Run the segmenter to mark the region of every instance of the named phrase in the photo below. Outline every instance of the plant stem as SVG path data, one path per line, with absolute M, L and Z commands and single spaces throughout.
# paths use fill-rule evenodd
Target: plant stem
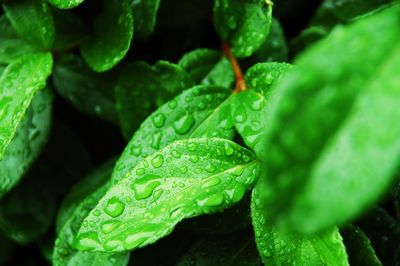
M 233 93 L 238 93 L 241 91 L 246 90 L 246 86 L 244 77 L 241 69 L 238 63 L 236 58 L 231 53 L 229 45 L 227 43 L 223 43 L 222 50 L 229 60 L 232 66 L 234 73 L 236 82 L 235 87 L 233 90 Z

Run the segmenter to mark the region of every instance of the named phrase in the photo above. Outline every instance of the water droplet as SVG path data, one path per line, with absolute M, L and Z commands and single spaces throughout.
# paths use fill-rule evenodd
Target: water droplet
M 195 155 L 191 155 L 189 158 L 189 160 L 193 163 L 195 163 L 199 161 L 199 156 Z
M 214 177 L 205 182 L 202 186 L 204 188 L 209 188 L 217 185 L 221 183 L 221 182 L 220 178 L 216 177 Z
M 101 231 L 106 234 L 107 234 L 114 230 L 118 227 L 119 227 L 121 223 L 120 221 L 110 220 L 111 221 L 107 221 L 103 223 L 102 223 L 101 227 Z
M 165 122 L 166 117 L 165 116 L 164 114 L 160 113 L 153 115 L 152 118 L 153 123 L 155 127 L 159 128 L 163 126 Z
M 157 175 L 151 174 L 149 174 L 140 179 L 136 180 L 132 185 L 132 189 L 134 190 L 135 194 L 135 199 L 138 200 L 142 200 L 147 198 L 151 196 L 156 188 L 161 185 L 160 179 L 161 177 Z
M 199 206 L 214 207 L 220 206 L 224 201 L 224 199 L 223 195 L 219 194 L 213 194 L 215 195 L 208 196 L 208 194 L 205 198 L 201 198 L 197 200 L 197 203 Z
M 151 164 L 152 162 L 153 167 L 157 168 L 161 167 L 164 161 L 164 159 L 163 155 L 159 154 L 158 154 L 156 155 L 155 156 L 155 157 L 151 159 Z
M 174 99 L 172 100 L 168 103 L 168 107 L 172 109 L 175 109 L 177 106 L 177 101 Z
M 228 156 L 232 155 L 234 153 L 234 149 L 232 145 L 229 143 L 225 142 L 224 144 L 225 154 Z
M 272 73 L 271 75 L 270 73 L 266 75 L 266 79 L 265 80 L 266 84 L 270 85 L 271 83 L 272 85 L 273 79 Z
M 162 132 L 155 132 L 152 137 L 151 147 L 158 150 L 160 146 L 160 144 L 162 137 Z
M 83 251 L 88 251 L 96 249 L 100 247 L 98 236 L 96 232 L 88 232 L 78 235 L 78 237 L 76 239 L 76 247 Z
M 115 218 L 121 215 L 125 209 L 125 204 L 120 200 L 117 197 L 113 197 L 109 199 L 104 210 L 108 215 Z
M 235 111 L 234 114 L 234 118 L 237 123 L 244 123 L 246 121 L 247 117 L 245 108 L 241 105 L 239 105 Z
M 240 201 L 243 197 L 246 192 L 246 190 L 245 186 L 238 184 L 236 184 L 234 189 L 229 190 L 225 190 L 225 192 L 228 196 L 232 203 L 236 203 Z
M 173 123 L 173 127 L 176 133 L 182 135 L 186 133 L 191 129 L 195 122 L 193 115 L 189 114 L 182 117 L 178 120 Z

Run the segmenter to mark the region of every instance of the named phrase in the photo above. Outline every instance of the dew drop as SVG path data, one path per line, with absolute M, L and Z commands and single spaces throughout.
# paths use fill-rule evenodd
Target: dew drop
M 153 166 L 153 167 L 157 168 L 161 167 L 164 161 L 164 159 L 163 155 L 159 154 L 158 154 L 153 158 L 151 159 L 151 163 Z
M 124 212 L 125 208 L 125 204 L 116 197 L 113 197 L 109 199 L 104 210 L 105 212 L 105 213 L 114 218 L 119 216 Z
M 209 207 L 215 207 L 219 206 L 224 202 L 224 198 L 223 195 L 219 194 L 215 194 L 213 195 L 198 199 L 197 202 L 198 206 L 204 207 L 202 206 Z
M 142 178 L 137 180 L 133 183 L 132 188 L 134 190 L 135 194 L 135 199 L 138 200 L 142 200 L 147 198 L 151 196 L 156 188 L 161 185 L 160 179 L 161 177 L 157 175 L 152 174 L 148 174 Z
M 160 113 L 159 113 L 152 116 L 152 120 L 155 127 L 159 128 L 163 126 L 165 122 L 166 118 L 164 114 Z
M 193 115 L 189 114 L 182 117 L 178 120 L 173 123 L 173 127 L 176 133 L 182 135 L 186 133 L 191 129 L 195 122 Z

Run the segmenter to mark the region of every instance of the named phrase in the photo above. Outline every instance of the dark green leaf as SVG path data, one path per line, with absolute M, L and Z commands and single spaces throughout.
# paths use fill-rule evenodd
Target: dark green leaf
M 293 230 L 310 233 L 342 224 L 359 215 L 381 197 L 391 184 L 397 167 L 400 154 L 400 127 L 394 118 L 400 116 L 398 84 L 400 76 L 396 74 L 400 63 L 400 6 L 397 5 L 345 27 L 338 28 L 327 38 L 302 55 L 296 62 L 297 68 L 280 83 L 275 89 L 277 93 L 271 105 L 267 123 L 267 152 L 264 158 L 267 167 L 264 193 L 267 211 L 272 219 L 279 217 L 279 222 L 288 226 Z
M 214 50 L 206 49 L 198 49 L 186 54 L 182 57 L 178 63 L 181 67 L 187 71 L 192 79 L 197 84 L 206 84 L 221 86 L 230 89 L 232 88 L 234 81 L 234 75 L 232 67 L 228 59 L 220 52 Z
M 327 265 L 344 266 L 348 265 L 346 250 L 342 241 L 342 238 L 337 228 L 327 230 L 327 231 L 318 235 L 302 236 L 282 231 L 272 225 L 271 221 L 264 211 L 263 207 L 262 198 L 260 194 L 262 188 L 258 184 L 253 188 L 251 204 L 251 214 L 257 248 L 264 264 L 265 265 L 300 265 L 308 266 Z
M 208 266 L 213 265 L 236 266 L 261 266 L 262 263 L 257 253 L 253 238 L 249 237 L 248 232 L 239 232 L 234 234 L 225 236 L 206 236 L 197 241 L 179 261 L 176 265 L 179 266 Z
M 0 129 L 0 160 L 2 159 L 7 148 L 7 147 L 14 137 L 15 133 L 20 122 L 23 118 L 34 96 L 35 92 L 45 87 L 47 77 L 50 75 L 52 66 L 52 58 L 50 53 L 38 53 L 36 54 L 28 54 L 20 57 L 9 64 L 0 78 L 0 118 L 1 122 Z
M 230 118 L 230 90 L 219 87 L 200 85 L 184 91 L 172 100 L 162 106 L 145 120 L 138 131 L 134 134 L 117 163 L 112 179 L 116 181 L 121 179 L 124 175 L 134 167 L 147 156 L 153 153 L 177 140 L 193 137 L 219 137 L 231 139 L 234 133 L 233 124 Z
M 132 0 L 132 10 L 135 23 L 135 37 L 143 39 L 149 36 L 153 31 L 155 27 L 156 23 L 158 8 L 159 10 L 160 0 Z
M 214 21 L 215 27 L 221 38 L 231 46 L 232 52 L 235 56 L 240 58 L 250 56 L 261 47 L 268 35 L 270 29 L 272 17 L 272 2 L 268 0 L 215 0 L 214 5 Z
M 313 44 L 327 36 L 329 32 L 323 27 L 317 26 L 312 26 L 308 28 L 307 28 L 301 32 L 298 36 L 291 40 L 290 44 L 291 52 L 294 56 L 298 54 Z
M 104 0 L 102 12 L 95 18 L 93 29 L 93 33 L 82 42 L 81 51 L 83 57 L 92 69 L 98 72 L 107 71 L 116 65 L 126 54 L 130 46 L 133 33 L 133 21 L 132 12 L 130 4 L 130 0 Z
M 0 251 L 1 249 L 0 258 L 0 265 L 6 265 L 5 263 L 7 262 L 12 255 L 13 251 L 13 246 L 12 242 L 3 237 L 4 236 L 0 234 Z
M 29 43 L 38 48 L 47 49 L 51 48 L 54 41 L 55 29 L 53 18 L 50 9 L 45 0 L 14 0 L 3 4 L 3 6 L 6 15 L 18 34 Z
M 102 74 L 97 73 L 88 68 L 86 64 L 78 57 L 71 54 L 66 54 L 55 61 L 55 63 L 52 78 L 57 92 L 69 102 L 78 110 L 91 116 L 100 118 L 113 123 L 118 123 L 118 119 L 115 106 L 115 97 L 114 92 L 115 80 L 114 75 L 108 73 Z
M 7 192 L 16 185 L 29 168 L 34 161 L 38 156 L 47 140 L 51 122 L 52 100 L 52 94 L 50 94 L 49 90 L 44 90 L 36 93 L 24 117 L 19 124 L 12 140 L 6 150 L 4 156 L 0 162 L 0 198 Z
M 35 51 L 35 48 L 31 46 L 23 40 L 18 36 L 8 20 L 3 14 L 0 18 L 0 40 L 1 38 L 0 47 L 0 64 L 7 64 L 18 57 L 18 56 L 33 52 Z
M 73 8 L 77 6 L 83 2 L 85 0 L 48 0 L 48 2 L 52 4 L 54 6 L 60 9 L 68 9 Z
M 81 42 L 85 35 L 86 31 L 86 27 L 80 17 L 75 14 L 71 12 L 65 11 L 53 10 L 52 12 L 54 16 L 55 30 L 55 39 L 51 49 L 57 51 L 70 49 L 76 46 Z
M 384 266 L 377 257 L 369 239 L 361 230 L 361 229 L 356 226 L 352 225 L 348 225 L 343 229 L 341 231 L 347 251 L 349 257 L 349 261 L 352 266 Z
M 120 266 L 127 265 L 129 258 L 129 253 L 117 253 L 84 252 L 75 250 L 73 246 L 76 235 L 83 220 L 96 205 L 106 191 L 108 187 L 104 184 L 110 179 L 115 160 L 111 160 L 98 168 L 89 175 L 81 182 L 74 187 L 65 199 L 63 203 L 57 219 L 58 233 L 58 237 L 55 243 L 55 247 L 53 255 L 53 265 L 58 266 L 67 265 L 74 266 L 99 265 Z
M 238 202 L 256 179 L 258 174 L 258 163 L 251 152 L 228 140 L 212 138 L 198 138 L 178 141 L 147 157 L 126 174 L 120 181 L 111 187 L 85 220 L 78 234 L 77 243 L 78 249 L 85 251 L 120 251 L 130 250 L 150 244 L 169 234 L 177 223 L 186 218 L 221 211 Z M 98 223 L 102 225 L 99 229 Z
M 158 107 L 184 90 L 194 85 L 188 74 L 180 66 L 164 61 L 160 61 L 153 66 L 149 66 L 146 62 L 135 62 L 127 66 L 120 75 L 116 88 L 116 94 L 117 108 L 123 133 L 126 139 L 130 139 L 134 132 L 145 118 Z

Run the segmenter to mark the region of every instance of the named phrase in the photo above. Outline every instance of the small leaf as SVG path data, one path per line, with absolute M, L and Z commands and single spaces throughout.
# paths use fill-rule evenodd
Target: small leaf
M 149 36 L 154 30 L 156 24 L 158 8 L 159 10 L 160 0 L 132 0 L 132 10 L 135 23 L 135 37 L 143 39 Z
M 206 49 L 198 49 L 186 54 L 179 60 L 178 64 L 184 69 L 188 72 L 193 81 L 197 84 L 207 84 L 220 86 L 231 89 L 234 82 L 234 75 L 231 64 L 228 59 L 219 52 L 214 50 Z
M 85 25 L 81 18 L 75 14 L 68 11 L 52 10 L 54 18 L 55 28 L 55 39 L 51 49 L 56 50 L 65 50 L 70 49 L 78 45 L 83 39 L 85 35 L 87 30 Z
M 91 116 L 106 120 L 106 121 L 117 124 L 118 120 L 115 104 L 115 97 L 114 92 L 115 80 L 114 75 L 107 73 L 101 74 L 91 71 L 82 59 L 72 54 L 66 54 L 59 58 L 55 63 L 52 77 L 56 91 L 78 110 Z
M 264 265 L 316 265 L 326 265 L 347 266 L 348 264 L 346 251 L 340 234 L 337 228 L 331 229 L 319 235 L 302 236 L 279 230 L 273 225 L 263 209 L 262 198 L 260 194 L 262 187 L 257 184 L 252 192 L 251 209 L 252 222 L 255 234 L 256 245 Z
M 345 245 L 348 252 L 349 257 L 349 261 L 352 266 L 384 266 L 377 257 L 369 239 L 368 238 L 361 229 L 354 225 L 350 225 L 345 227 L 345 228 L 341 230 L 344 240 Z
M 38 156 L 47 140 L 50 128 L 51 119 L 52 95 L 47 89 L 36 93 L 24 117 L 19 124 L 13 139 L 8 146 L 6 150 L 3 158 L 0 162 L 0 198 L 7 192 L 17 184 L 22 177 L 28 170 L 31 165 Z
M 188 74 L 180 66 L 164 61 L 159 61 L 154 66 L 150 66 L 146 63 L 142 62 L 135 62 L 125 67 L 120 76 L 115 89 L 118 113 L 123 133 L 123 135 L 129 140 L 134 132 L 145 118 L 158 107 L 184 90 L 194 85 Z
M 115 160 L 111 160 L 98 168 L 91 173 L 87 177 L 74 187 L 65 199 L 58 215 L 57 224 L 59 228 L 54 250 L 53 255 L 53 265 L 57 266 L 68 265 L 74 266 L 97 265 L 122 266 L 127 264 L 129 260 L 129 253 L 112 253 L 86 252 L 78 251 L 73 248 L 73 242 L 78 231 L 79 227 L 83 220 L 96 205 L 108 188 L 105 184 L 111 175 Z
M 77 237 L 77 248 L 83 251 L 119 251 L 130 250 L 153 243 L 171 232 L 176 224 L 183 219 L 209 213 L 221 211 L 239 201 L 256 179 L 258 174 L 258 164 L 251 152 L 228 140 L 208 138 L 199 138 L 178 141 L 147 157 L 126 174 L 120 181 L 112 186 L 84 221 Z M 99 223 L 103 224 L 102 229 L 98 228 Z
M 177 140 L 193 137 L 217 137 L 231 139 L 234 134 L 233 124 L 230 118 L 230 99 L 231 91 L 220 87 L 199 85 L 185 91 L 162 106 L 145 120 L 128 144 L 117 163 L 112 178 L 115 182 L 119 180 L 138 163 L 146 157 L 153 153 Z
M 3 14 L 0 18 L 0 40 L 1 38 L 0 47 L 0 64 L 8 64 L 19 56 L 29 53 L 34 52 L 35 48 L 31 46 L 19 37 L 15 31 L 6 17 Z
M 6 15 L 18 34 L 29 43 L 38 48 L 47 49 L 51 48 L 54 40 L 55 30 L 53 18 L 50 9 L 45 0 L 14 0 L 3 4 L 3 7 Z
M 18 126 L 30 104 L 36 91 L 40 90 L 45 86 L 47 77 L 50 75 L 52 66 L 52 59 L 51 54 L 38 53 L 36 54 L 28 54 L 20 57 L 10 63 L 4 71 L 0 79 L 0 120 L 2 121 L 0 127 L 0 160 L 2 159 L 7 148 L 7 147 L 13 138 Z
M 240 58 L 251 56 L 254 52 L 258 50 L 267 38 L 270 29 L 272 17 L 272 2 L 263 0 L 215 0 L 214 5 L 214 19 L 215 27 L 221 38 L 230 44 L 233 55 Z
M 70 9 L 75 7 L 81 4 L 84 0 L 48 0 L 48 2 L 57 8 L 62 9 Z
M 97 72 L 103 72 L 108 70 L 115 66 L 126 54 L 130 46 L 133 33 L 133 18 L 129 0 L 104 0 L 102 12 L 95 18 L 93 28 L 94 32 L 81 43 L 81 52 L 83 57 L 90 67 Z
M 282 78 L 291 67 L 291 65 L 283 63 L 259 63 L 249 69 L 246 74 L 245 78 L 248 89 L 238 94 L 234 95 L 232 102 L 231 115 L 234 121 L 235 127 L 243 139 L 247 146 L 254 150 L 257 154 L 263 150 L 264 150 L 264 143 L 259 141 L 263 138 L 266 125 L 265 122 L 269 109 L 268 105 L 270 104 L 273 92 L 271 91 L 271 87 L 280 81 Z
M 176 265 L 179 266 L 204 266 L 213 265 L 236 266 L 240 266 L 244 265 L 249 266 L 260 266 L 262 265 L 255 246 L 253 238 L 249 238 L 247 232 L 238 232 L 234 234 L 223 236 L 205 236 L 201 238 L 192 245 L 185 255 L 183 255 Z
M 264 191 L 267 212 L 272 219 L 302 233 L 311 233 L 342 224 L 358 216 L 380 198 L 392 183 L 400 154 L 400 125 L 393 120 L 399 113 L 400 96 L 398 88 L 399 77 L 396 72 L 400 64 L 400 6 L 396 5 L 344 27 L 340 27 L 298 59 L 296 71 L 292 71 L 275 89 L 277 93 L 271 105 L 267 121 L 266 142 L 268 151 L 264 157 L 267 168 Z M 371 47 L 376 47 L 371 54 Z M 349 79 L 348 73 L 352 73 Z

